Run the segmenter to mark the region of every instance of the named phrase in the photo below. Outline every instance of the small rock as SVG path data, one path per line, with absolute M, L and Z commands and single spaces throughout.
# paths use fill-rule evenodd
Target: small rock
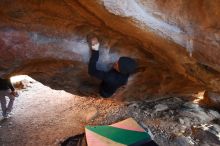
M 90 108 L 86 116 L 86 122 L 92 121 L 97 117 L 98 113 L 97 109 L 95 108 Z
M 178 134 L 179 128 L 178 130 L 175 126 L 174 129 L 171 131 L 176 134 L 177 132 Z
M 168 109 L 168 106 L 164 104 L 159 104 L 154 107 L 155 108 L 155 112 L 157 112 L 164 111 Z
M 129 105 L 129 107 L 138 108 L 140 106 L 136 103 L 132 103 L 134 104 Z
M 152 119 L 154 117 L 154 113 L 151 113 L 150 116 Z
M 145 116 L 146 115 L 149 115 L 149 112 L 148 111 L 144 111 Z
M 200 106 L 199 105 L 191 102 L 186 102 L 184 105 L 184 107 L 192 109 L 196 109 Z
M 216 118 L 220 118 L 220 114 L 216 111 L 212 110 L 209 110 L 209 113 Z
M 183 125 L 185 123 L 183 119 L 179 118 L 180 125 L 181 123 Z
M 185 131 L 186 130 L 186 126 L 184 125 L 183 125 L 180 127 L 181 131 Z
M 182 133 L 185 133 L 185 130 L 183 129 L 182 128 L 180 132 Z
M 167 113 L 165 116 L 166 119 L 169 119 L 170 117 Z
M 191 124 L 190 119 L 186 118 L 184 118 L 184 122 L 186 126 L 190 127 Z
M 174 112 L 175 111 L 171 110 L 169 111 L 172 116 L 174 113 Z

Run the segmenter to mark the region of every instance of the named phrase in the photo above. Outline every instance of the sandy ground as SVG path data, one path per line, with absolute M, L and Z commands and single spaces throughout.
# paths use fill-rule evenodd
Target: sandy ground
M 78 113 L 78 111 L 75 111 L 74 105 L 78 103 L 77 99 L 74 96 L 63 91 L 55 91 L 48 88 L 39 83 L 34 83 L 34 85 L 21 93 L 19 97 L 16 99 L 14 109 L 14 115 L 10 118 L 1 122 L 0 135 L 0 144 L 5 145 L 55 145 L 56 140 L 68 135 L 75 134 L 83 130 L 83 126 L 82 119 Z
M 85 125 L 101 125 L 110 124 L 127 118 L 132 117 L 153 134 L 156 142 L 161 146 L 191 146 L 195 145 L 210 146 L 215 146 L 220 145 L 220 116 L 218 112 L 211 110 L 201 108 L 195 104 L 184 101 L 178 98 L 170 98 L 151 102 L 147 101 L 143 101 L 128 103 L 122 103 L 109 99 L 104 99 L 96 97 L 81 97 L 70 94 L 64 91 L 57 91 L 45 86 L 38 82 L 29 83 L 29 87 L 20 91 L 20 96 L 16 99 L 12 117 L 8 119 L 2 119 L 0 123 L 0 146 L 54 146 L 59 145 L 59 142 L 70 136 L 72 136 L 84 132 Z
M 60 141 L 61 141 L 67 137 L 84 132 L 85 125 L 90 124 L 90 125 L 97 124 L 108 124 L 115 120 L 115 118 L 106 122 L 107 121 L 102 121 L 110 110 L 117 111 L 116 108 L 119 108 L 120 104 L 110 100 L 105 100 L 101 98 L 85 97 L 81 97 L 70 94 L 64 91 L 53 90 L 50 88 L 45 86 L 38 82 L 33 82 L 29 87 L 25 89 L 20 91 L 20 95 L 15 101 L 12 118 L 6 119 L 1 118 L 0 129 L 0 145 L 9 146 L 19 146 L 27 145 L 40 146 L 58 145 Z M 96 122 L 92 121 L 96 117 Z

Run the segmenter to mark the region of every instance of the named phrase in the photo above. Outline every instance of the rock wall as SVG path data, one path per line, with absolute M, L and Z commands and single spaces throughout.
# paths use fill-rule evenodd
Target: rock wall
M 117 95 L 129 100 L 134 100 L 158 96 L 180 96 L 197 92 L 203 90 L 218 92 L 220 91 L 220 78 L 219 74 L 220 70 L 220 63 L 218 57 L 220 54 L 219 48 L 220 36 L 218 19 L 220 14 L 220 2 L 217 0 L 194 0 L 193 2 L 188 0 L 162 0 L 158 1 L 154 0 L 129 0 L 125 1 L 113 0 L 77 0 L 73 1 L 69 0 L 34 0 L 30 1 L 24 0 L 5 0 L 0 2 L 0 75 L 6 77 L 18 74 L 27 74 L 39 81 L 56 89 L 63 89 L 74 94 L 84 94 L 89 95 L 95 93 L 98 89 L 99 81 L 87 75 L 87 65 L 90 55 L 90 51 L 86 39 L 87 35 L 93 33 L 97 34 L 101 42 L 101 53 L 98 65 L 98 69 L 108 70 L 113 62 L 117 61 L 120 56 L 129 56 L 135 58 L 139 64 L 138 72 L 130 78 L 128 85 L 124 90 L 120 91 Z

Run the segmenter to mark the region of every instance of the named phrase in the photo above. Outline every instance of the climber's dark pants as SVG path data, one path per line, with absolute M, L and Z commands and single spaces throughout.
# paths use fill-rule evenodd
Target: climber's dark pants
M 11 90 L 10 89 L 8 90 L 4 90 L 0 91 L 0 99 L 2 111 L 3 117 L 6 113 L 7 112 L 11 112 L 11 111 L 13 107 L 13 105 L 15 98 L 14 96 L 10 94 Z M 10 101 L 9 102 L 7 107 L 6 96 L 9 97 Z

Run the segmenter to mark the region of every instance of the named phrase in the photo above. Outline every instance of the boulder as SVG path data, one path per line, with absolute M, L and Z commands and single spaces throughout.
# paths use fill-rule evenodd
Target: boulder
M 89 92 L 98 91 L 99 81 L 89 76 L 87 70 L 90 53 L 86 38 L 88 34 L 95 33 L 99 38 L 101 43 L 100 56 L 97 67 L 102 70 L 107 70 L 111 68 L 111 64 L 118 60 L 119 56 L 128 56 L 136 59 L 139 65 L 137 72 L 130 78 L 125 90 L 122 95 L 126 100 L 136 100 L 147 99 L 156 97 L 179 96 L 192 94 L 202 90 L 210 90 L 216 92 L 220 92 L 220 82 L 219 78 L 220 68 L 220 62 L 219 58 L 220 52 L 220 34 L 219 30 L 220 4 L 217 0 L 210 1 L 204 0 L 173 0 L 167 1 L 145 0 L 124 1 L 112 0 L 99 0 L 93 1 L 81 0 L 69 1 L 71 0 L 57 1 L 35 1 L 16 0 L 12 1 L 1 1 L 0 4 L 0 76 L 5 78 L 10 76 L 23 74 L 28 75 L 35 79 L 52 88 L 65 90 L 73 94 L 82 95 L 79 88 L 86 84 L 90 84 Z

